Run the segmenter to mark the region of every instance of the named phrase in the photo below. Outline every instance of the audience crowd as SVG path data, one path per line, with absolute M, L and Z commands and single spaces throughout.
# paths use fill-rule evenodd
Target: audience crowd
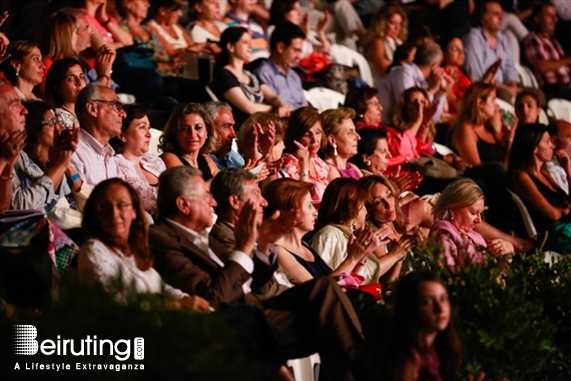
M 295 338 L 297 346 L 288 356 L 263 356 L 264 347 L 255 354 L 268 360 L 269 379 L 291 380 L 284 361 L 317 352 L 322 356 L 323 379 L 395 379 L 450 380 L 460 368 L 459 344 L 444 283 L 428 274 L 406 274 L 403 259 L 433 243 L 441 249 L 440 264 L 460 273 L 467 264 L 545 248 L 564 254 L 571 253 L 571 123 L 554 119 L 549 126 L 541 124 L 542 107 L 552 98 L 571 99 L 570 36 L 559 33 L 570 21 L 558 25 L 558 6 L 548 1 L 528 1 L 512 8 L 498 0 L 409 1 L 337 0 L 226 0 L 79 0 L 44 8 L 45 16 L 2 13 L 0 43 L 0 212 L 23 213 L 39 209 L 80 247 L 76 266 L 83 280 L 95 280 L 122 302 L 130 292 L 161 294 L 175 307 L 203 313 L 252 305 L 262 312 L 263 323 Z M 400 279 L 394 308 L 397 320 L 390 359 L 385 359 L 382 376 L 360 351 L 365 336 L 353 303 L 360 294 L 378 300 L 383 284 Z M 343 106 L 318 111 L 304 93 L 312 87 L 338 87 L 340 80 L 348 87 Z M 337 64 L 335 54 L 358 51 L 371 67 L 372 83 L 367 83 L 362 69 Z M 529 238 L 510 194 L 510 189 L 523 199 L 539 234 Z M 518 67 L 529 66 L 541 88 L 524 88 Z M 18 27 L 25 17 L 36 26 L 37 38 Z M 455 14 L 454 27 L 445 30 L 436 22 Z M 116 277 L 121 277 L 124 287 L 116 287 Z

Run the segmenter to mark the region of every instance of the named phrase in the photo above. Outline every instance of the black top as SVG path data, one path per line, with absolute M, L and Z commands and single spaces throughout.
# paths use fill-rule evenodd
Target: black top
M 325 276 L 329 276 L 333 271 L 323 260 L 311 247 L 304 243 L 303 242 L 303 246 L 309 250 L 314 256 L 314 261 L 308 261 L 294 253 L 282 246 L 280 246 L 294 256 L 298 263 L 299 263 L 315 278 Z
M 240 87 L 249 100 L 256 103 L 262 103 L 264 98 L 262 93 L 259 79 L 253 74 L 248 71 L 244 70 L 244 72 L 249 78 L 249 83 L 240 82 L 234 74 L 225 68 L 221 68 L 215 72 L 213 80 L 210 85 L 212 92 L 217 96 L 220 101 L 228 102 L 232 106 L 236 129 L 237 132 L 242 124 L 248 117 L 250 115 L 240 110 L 223 96 L 225 92 L 235 87 Z
M 206 181 L 210 180 L 213 176 L 207 161 L 205 157 L 201 154 L 199 154 L 197 160 L 198 165 L 198 169 L 202 171 L 203 179 Z M 182 155 L 177 155 L 177 156 L 182 163 L 186 166 L 192 167 L 188 161 L 184 159 Z
M 556 190 L 554 191 L 534 176 L 530 176 L 532 180 L 537 187 L 539 191 L 552 206 L 559 208 L 566 208 L 570 206 L 567 194 L 555 184 L 551 184 Z M 554 221 L 547 218 L 537 211 L 530 207 L 529 211 L 538 231 L 542 231 L 550 229 Z
M 478 137 L 477 145 L 477 149 L 480 157 L 481 163 L 498 162 L 503 162 L 505 157 L 505 151 L 504 147 L 502 143 L 489 143 L 485 141 Z

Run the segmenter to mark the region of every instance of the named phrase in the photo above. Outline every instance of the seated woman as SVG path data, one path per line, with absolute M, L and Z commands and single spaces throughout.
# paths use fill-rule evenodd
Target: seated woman
M 388 144 L 392 157 L 389 161 L 389 168 L 394 170 L 395 167 L 405 164 L 409 159 L 413 159 L 422 156 L 431 156 L 436 152 L 432 147 L 433 140 L 436 130 L 431 120 L 433 115 L 436 110 L 435 105 L 431 106 L 429 100 L 428 94 L 426 90 L 419 87 L 413 87 L 404 91 L 400 97 L 393 122 L 395 128 L 387 127 L 387 138 Z
M 86 20 L 93 32 L 91 36 L 91 46 L 92 50 L 89 53 L 84 51 L 85 57 L 92 68 L 93 66 L 93 52 L 98 50 L 105 44 L 109 49 L 116 50 L 123 47 L 133 45 L 133 38 L 129 33 L 119 26 L 118 22 L 111 14 L 107 13 L 107 0 L 84 0 L 84 6 L 82 10 L 85 14 Z
M 173 112 L 169 118 L 163 130 L 158 148 L 163 152 L 160 157 L 164 162 L 167 168 L 185 165 L 201 169 L 205 182 L 214 177 L 218 172 L 218 168 L 212 159 L 208 155 L 216 145 L 216 137 L 213 131 L 211 118 L 204 108 L 199 104 L 196 103 L 180 104 Z
M 270 15 L 270 25 L 267 31 L 267 40 L 269 41 L 275 26 L 284 22 L 290 22 L 302 28 L 307 37 L 304 42 L 300 58 L 302 59 L 314 52 L 314 47 L 325 53 L 328 53 L 331 45 L 326 35 L 326 31 L 330 20 L 330 15 L 328 11 L 324 11 L 324 15 L 317 23 L 315 32 L 309 30 L 309 18 L 307 14 L 302 18 L 302 12 L 301 5 L 299 0 L 283 0 L 279 1 L 273 1 L 269 11 Z
M 189 16 L 190 22 L 186 29 L 193 41 L 197 43 L 204 43 L 209 41 L 214 42 L 219 42 L 222 32 L 227 28 L 227 24 L 222 21 L 222 17 L 220 13 L 220 3 L 216 0 L 191 0 L 188 2 Z
M 326 137 L 326 144 L 323 150 L 325 153 L 325 162 L 336 170 L 341 177 L 346 177 L 356 179 L 362 178 L 362 173 L 358 167 L 347 161 L 357 153 L 358 142 L 360 138 L 356 131 L 353 122 L 355 115 L 354 110 L 347 108 L 341 107 L 337 109 L 331 109 L 324 111 L 321 115 L 322 126 Z
M 349 239 L 346 249 L 346 256 L 337 267 L 333 269 L 326 264 L 319 254 L 303 241 L 303 236 L 313 230 L 317 215 L 311 196 L 313 185 L 308 183 L 290 179 L 278 179 L 264 186 L 262 193 L 268 204 L 264 210 L 264 218 L 269 218 L 277 211 L 284 213 L 293 210 L 299 211 L 292 231 L 276 241 L 276 251 L 279 265 L 284 269 L 293 284 L 299 284 L 320 276 L 337 276 L 344 272 L 348 274 L 358 273 L 367 255 L 373 252 L 380 244 L 379 240 L 370 229 L 365 228 L 355 232 Z
M 367 191 L 354 178 L 339 178 L 332 181 L 326 189 L 320 207 L 314 235 L 311 240 L 311 246 L 321 257 L 330 268 L 336 269 L 348 258 L 348 244 L 354 240 L 354 232 L 362 230 L 366 225 L 367 210 L 365 206 L 369 196 Z M 387 269 L 382 268 L 379 259 L 369 250 L 367 255 L 357 273 L 365 278 L 365 284 L 378 282 L 381 275 Z M 383 239 L 387 236 L 384 230 L 379 229 L 376 234 Z M 368 240 L 367 243 L 372 245 L 374 241 Z
M 554 154 L 554 146 L 550 137 L 547 126 L 539 124 L 520 125 L 514 139 L 514 145 L 518 148 L 511 151 L 508 172 L 510 186 L 522 199 L 527 205 L 535 226 L 538 232 L 549 231 L 549 238 L 547 247 L 560 253 L 571 253 L 571 235 L 568 230 L 571 226 L 570 224 L 571 198 L 559 187 L 546 168 L 544 164 L 552 160 Z M 565 150 L 558 150 L 555 155 L 569 178 L 571 175 L 571 161 Z
M 325 190 L 330 181 L 340 176 L 338 172 L 333 166 L 328 165 L 317 154 L 325 142 L 325 138 L 321 123 L 321 118 L 319 113 L 314 109 L 310 107 L 303 107 L 294 111 L 289 118 L 284 141 L 286 153 L 283 158 L 283 163 L 282 170 L 291 178 L 311 183 L 314 185 L 312 196 L 314 201 L 320 202 L 323 196 Z
M 80 91 L 86 87 L 86 79 L 83 67 L 76 57 L 68 57 L 54 62 L 48 71 L 45 84 L 45 98 L 56 107 L 55 112 L 58 120 L 64 128 L 74 128 L 79 127 L 80 123 L 75 112 L 75 102 Z
M 122 134 L 115 138 L 109 142 L 117 153 L 118 165 L 123 175 L 123 179 L 136 190 L 139 196 L 144 210 L 152 214 L 156 209 L 156 200 L 158 189 L 158 177 L 166 168 L 165 163 L 158 156 L 148 153 L 151 136 L 150 130 L 151 126 L 148 117 L 148 112 L 146 108 L 140 105 L 134 104 L 123 107 L 126 115 L 122 123 Z
M 413 246 L 422 238 L 419 234 L 418 225 L 411 224 L 407 219 L 397 201 L 397 197 L 395 189 L 391 181 L 385 177 L 372 175 L 362 178 L 359 182 L 369 195 L 366 205 L 368 218 L 367 219 L 368 224 L 376 230 L 384 232 L 385 240 L 383 245 L 378 249 L 374 253 L 381 263 L 382 273 L 386 273 L 388 280 L 394 280 L 398 278 L 400 274 L 402 265 L 402 261 Z
M 458 113 L 460 109 L 461 100 L 472 83 L 472 79 L 464 73 L 461 68 L 464 64 L 465 60 L 465 54 L 462 40 L 458 37 L 453 37 L 441 46 L 444 53 L 443 64 L 444 71 L 454 79 L 454 83 L 448 91 L 447 94 L 448 105 L 450 114 L 454 115 Z
M 515 103 L 515 114 L 520 124 L 534 124 L 539 123 L 539 118 L 541 111 L 541 105 L 545 103 L 545 98 L 539 89 L 525 89 L 517 95 Z
M 256 112 L 275 112 L 281 117 L 287 117 L 292 109 L 287 105 L 265 84 L 261 84 L 257 77 L 243 68 L 251 52 L 251 36 L 247 29 L 240 27 L 230 27 L 223 32 L 219 44 L 222 51 L 216 56 L 216 62 L 214 78 L 210 86 L 213 92 L 221 101 L 225 101 L 232 105 L 234 117 L 238 132 L 241 125 L 248 116 Z
M 468 264 L 485 262 L 488 251 L 495 256 L 514 253 L 514 246 L 506 240 L 499 238 L 490 241 L 486 241 L 483 236 L 473 229 L 481 222 L 481 214 L 484 210 L 484 194 L 478 185 L 470 179 L 461 179 L 451 183 L 443 190 L 434 207 L 433 215 L 436 221 L 431 230 L 431 235 L 440 246 L 446 264 L 454 270 L 459 271 Z
M 494 85 L 477 82 L 470 86 L 461 102 L 460 109 L 453 124 L 451 132 L 452 146 L 469 166 L 478 166 L 484 163 L 495 162 L 504 164 L 507 157 L 515 129 L 511 126 L 503 125 L 499 107 L 495 101 L 496 97 L 496 90 Z
M 365 50 L 365 56 L 371 64 L 375 79 L 385 75 L 389 67 L 393 61 L 394 54 L 397 47 L 406 41 L 408 32 L 408 20 L 407 15 L 403 8 L 395 4 L 387 4 L 378 10 L 369 27 L 370 40 L 367 44 Z
M 347 93 L 344 104 L 344 107 L 351 108 L 355 111 L 356 115 L 353 121 L 357 130 L 368 127 L 371 128 L 381 128 L 381 119 L 383 107 L 381 105 L 377 96 L 379 90 L 365 85 L 360 87 L 351 89 Z
M 209 302 L 197 296 L 191 296 L 164 283 L 158 273 L 154 270 L 152 257 L 148 244 L 148 228 L 141 202 L 135 190 L 128 183 L 116 178 L 103 181 L 95 187 L 86 204 L 83 227 L 89 239 L 80 247 L 78 267 L 80 277 L 102 283 L 109 292 L 114 293 L 119 301 L 126 301 L 132 294 L 162 294 L 173 306 L 202 312 L 209 312 Z
M 388 380 L 449 380 L 454 379 L 461 369 L 461 358 L 462 350 L 452 312 L 448 293 L 442 281 L 432 273 L 424 272 L 411 272 L 403 277 L 396 285 L 394 300 L 394 315 L 391 333 L 386 346 L 387 350 L 382 357 L 382 371 Z
M 6 79 L 11 82 L 16 92 L 23 101 L 33 101 L 40 100 L 33 92 L 35 87 L 43 81 L 45 66 L 42 61 L 42 55 L 37 43 L 29 41 L 14 41 L 9 44 L 5 53 L 6 59 L 0 65 L 0 72 L 3 72 Z
M 157 36 L 159 43 L 152 46 L 158 54 L 168 56 L 167 61 L 177 62 L 178 60 L 183 65 L 185 60 L 184 56 L 186 52 L 200 52 L 217 54 L 219 50 L 215 43 L 207 42 L 199 43 L 195 43 L 183 28 L 178 24 L 178 20 L 182 15 L 182 10 L 183 2 L 179 0 L 157 0 L 154 5 L 157 12 L 154 19 L 150 20 L 146 25 L 150 32 Z M 181 77 L 181 66 L 177 66 L 167 71 L 162 71 L 159 65 L 159 69 L 164 76 L 171 77 Z

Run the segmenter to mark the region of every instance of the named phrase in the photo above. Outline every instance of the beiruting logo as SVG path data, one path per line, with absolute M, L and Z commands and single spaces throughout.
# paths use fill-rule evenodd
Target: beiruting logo
M 127 340 L 121 339 L 114 342 L 106 339 L 98 339 L 96 335 L 92 337 L 88 335 L 85 339 L 78 340 L 70 339 L 62 339 L 59 334 L 55 340 L 45 340 L 40 343 L 36 340 L 37 336 L 37 330 L 35 326 L 31 325 L 13 325 L 12 335 L 13 339 L 13 350 L 16 355 L 35 355 L 39 351 L 44 355 L 71 355 L 75 356 L 108 355 L 114 356 L 118 361 L 125 361 L 131 357 L 131 340 Z M 136 360 L 144 360 L 144 338 L 138 337 L 133 340 L 133 358 Z

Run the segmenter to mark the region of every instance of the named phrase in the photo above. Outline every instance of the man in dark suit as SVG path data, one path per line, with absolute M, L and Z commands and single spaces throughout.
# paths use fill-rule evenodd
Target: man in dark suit
M 234 230 L 235 244 L 231 252 L 224 245 L 208 235 L 207 230 L 214 223 L 211 208 L 217 206 L 198 170 L 188 167 L 175 167 L 167 170 L 160 175 L 157 202 L 160 219 L 150 229 L 150 246 L 155 258 L 155 267 L 166 282 L 188 293 L 201 296 L 219 308 L 228 305 L 258 304 L 266 316 L 280 328 L 293 335 L 299 342 L 298 355 L 302 356 L 318 351 L 322 355 L 324 368 L 337 378 L 352 371 L 355 377 L 363 371 L 363 364 L 359 363 L 358 349 L 364 338 L 360 323 L 350 301 L 332 278 L 325 277 L 311 281 L 282 292 L 278 295 L 261 302 L 252 295 L 251 291 L 264 287 L 271 278 L 277 266 L 273 244 L 288 227 L 287 218 L 276 217 L 258 227 L 263 211 L 263 202 L 252 200 L 244 201 Z

